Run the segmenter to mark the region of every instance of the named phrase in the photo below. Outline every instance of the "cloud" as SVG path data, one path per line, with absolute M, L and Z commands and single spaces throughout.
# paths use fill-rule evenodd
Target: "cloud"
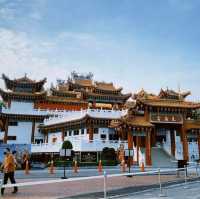
M 7 1 L 1 0 L 0 3 L 0 19 L 6 22 L 17 22 L 18 20 L 25 21 L 29 20 L 36 21 L 40 21 L 43 17 L 43 12 L 45 8 L 46 2 L 45 0 L 41 0 L 27 1 L 23 0 Z
M 11 78 L 15 78 L 21 76 L 23 76 L 26 72 L 32 79 L 41 79 L 48 76 L 48 82 L 55 81 L 57 77 L 64 77 L 65 71 L 66 71 L 63 66 L 52 64 L 50 59 L 45 56 L 41 56 L 41 54 L 38 54 L 38 49 L 42 49 L 48 51 L 49 45 L 45 47 L 44 43 L 41 44 L 34 41 L 30 40 L 27 34 L 23 32 L 18 32 L 4 28 L 0 28 L 0 62 L 1 72 L 8 74 Z

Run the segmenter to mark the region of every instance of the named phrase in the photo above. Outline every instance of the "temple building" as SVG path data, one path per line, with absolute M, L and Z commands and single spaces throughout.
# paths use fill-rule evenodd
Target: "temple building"
M 111 83 L 93 81 L 93 74 L 81 75 L 73 72 L 68 80 L 57 80 L 57 85 L 51 85 L 50 89 L 45 89 L 46 78 L 39 81 L 32 80 L 26 76 L 18 79 L 11 79 L 3 74 L 2 78 L 5 84 L 5 89 L 0 89 L 0 95 L 6 107 L 1 106 L 0 117 L 0 143 L 11 144 L 27 144 L 31 146 L 31 153 L 58 153 L 64 140 L 70 140 L 77 156 L 82 161 L 97 161 L 100 156 L 102 150 L 106 147 L 114 148 L 116 152 L 121 148 L 124 149 L 126 161 L 139 164 L 143 161 L 147 165 L 151 165 L 158 161 L 155 157 L 162 156 L 166 159 L 169 158 L 176 159 L 195 160 L 200 159 L 200 103 L 191 102 L 186 99 L 190 92 L 177 92 L 167 89 L 161 89 L 158 95 L 146 92 L 144 89 L 134 95 L 122 93 L 122 88 L 117 88 Z
M 122 144 L 125 150 L 126 151 L 131 150 L 132 157 L 130 157 L 130 161 L 139 163 L 144 160 L 146 165 L 153 165 L 153 155 L 155 163 L 155 151 L 164 151 L 170 158 L 179 159 L 183 159 L 192 161 L 200 158 L 200 124 L 199 115 L 200 103 L 190 102 L 185 99 L 190 92 L 183 93 L 170 90 L 161 90 L 158 95 L 150 94 L 142 90 L 133 96 L 134 106 L 124 110 L 106 110 L 90 109 L 83 111 L 77 111 L 70 115 L 64 115 L 60 118 L 50 118 L 45 120 L 44 124 L 40 126 L 41 132 L 45 135 L 49 145 L 59 146 L 60 141 L 69 140 L 72 142 L 75 151 L 79 153 L 81 159 L 82 158 L 81 154 L 87 154 L 95 152 L 101 152 L 104 147 L 109 147 L 113 148 L 117 151 Z
M 5 83 L 6 90 L 0 89 L 0 94 L 3 100 L 7 107 L 7 108 L 3 107 L 0 114 L 0 118 L 3 123 L 3 131 L 0 132 L 0 139 L 1 143 L 20 144 L 29 144 L 34 142 L 38 142 L 42 141 L 43 136 L 38 130 L 38 126 L 44 119 L 47 115 L 46 113 L 42 113 L 34 109 L 34 105 L 37 101 L 45 98 L 46 94 L 44 90 L 43 86 L 46 81 L 46 79 L 39 81 L 34 81 L 30 79 L 25 75 L 23 78 L 11 80 L 5 75 L 3 73 L 2 78 Z
M 51 89 L 44 89 L 44 85 L 46 82 L 46 78 L 39 81 L 32 80 L 25 75 L 24 77 L 12 80 L 4 74 L 2 74 L 2 78 L 4 81 L 6 89 L 0 89 L 0 94 L 3 101 L 6 105 L 7 108 L 3 107 L 0 114 L 0 118 L 3 124 L 3 129 L 0 134 L 0 142 L 7 143 L 20 143 L 27 144 L 45 142 L 45 138 L 43 134 L 40 133 L 38 128 L 39 124 L 43 123 L 44 119 L 55 115 L 56 117 L 59 115 L 66 114 L 65 112 L 85 110 L 89 108 L 114 109 L 122 109 L 126 101 L 132 94 L 127 94 L 125 95 L 121 93 L 122 88 L 116 89 L 112 83 L 98 82 L 94 82 L 92 78 L 94 76 L 90 73 L 87 75 L 80 75 L 74 72 L 73 72 L 70 78 L 65 81 L 61 80 L 57 80 L 57 85 L 55 86 L 51 85 Z

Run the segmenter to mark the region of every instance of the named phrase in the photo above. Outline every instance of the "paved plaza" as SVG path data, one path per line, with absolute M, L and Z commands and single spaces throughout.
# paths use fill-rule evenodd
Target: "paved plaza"
M 194 182 L 187 184 L 186 188 L 184 184 L 181 184 L 173 185 L 163 189 L 163 196 L 164 196 L 163 198 L 169 199 L 200 199 L 200 181 L 196 181 L 198 182 Z M 153 190 L 146 191 L 140 192 L 142 193 L 129 194 L 128 196 L 124 196 L 124 197 L 121 195 L 114 198 L 129 199 L 158 199 L 162 198 L 162 197 L 160 197 L 160 190 L 158 189 L 151 189 Z
M 19 199 L 38 198 L 43 199 L 50 198 L 48 199 L 65 198 L 103 198 L 103 178 L 99 179 L 93 179 L 81 181 L 63 182 L 48 184 L 28 186 L 19 188 L 19 192 L 15 195 L 11 194 L 11 189 L 6 189 L 5 195 L 3 198 L 9 199 L 10 198 Z M 118 195 L 121 194 L 125 194 L 131 192 L 139 191 L 145 189 L 150 186 L 151 187 L 158 186 L 158 175 L 149 175 L 147 176 L 135 176 L 131 178 L 124 176 L 116 177 L 112 177 L 107 179 L 107 184 L 108 196 Z M 161 178 L 162 182 L 170 182 L 174 181 L 183 180 L 183 177 L 176 178 L 178 177 L 173 174 L 168 175 L 162 175 Z M 18 182 L 41 181 L 45 179 L 18 179 Z

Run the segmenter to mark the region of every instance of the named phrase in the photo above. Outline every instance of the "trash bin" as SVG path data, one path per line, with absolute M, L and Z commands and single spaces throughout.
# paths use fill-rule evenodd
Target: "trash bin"
M 188 160 L 178 160 L 177 164 L 177 168 L 181 170 L 177 170 L 177 176 L 179 176 L 179 172 L 182 171 L 183 171 L 185 167 L 187 168 L 188 162 L 186 161 Z M 186 168 L 186 176 L 187 174 L 187 170 Z M 183 170 L 182 170 L 182 169 L 183 169 Z

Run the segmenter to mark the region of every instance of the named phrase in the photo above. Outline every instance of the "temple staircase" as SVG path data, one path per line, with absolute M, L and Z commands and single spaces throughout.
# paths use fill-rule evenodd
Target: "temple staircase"
M 159 168 L 169 168 L 176 167 L 177 165 L 175 158 L 166 153 L 161 147 L 153 147 L 151 153 L 152 151 L 152 167 Z

